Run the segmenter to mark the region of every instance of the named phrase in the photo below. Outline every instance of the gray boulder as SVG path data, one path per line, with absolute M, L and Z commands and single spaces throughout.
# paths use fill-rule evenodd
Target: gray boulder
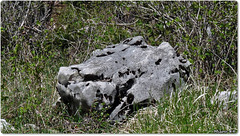
M 106 107 L 109 115 L 110 120 L 116 120 L 120 121 L 133 111 L 135 106 L 145 106 L 155 101 L 159 101 L 164 94 L 173 92 L 183 84 L 188 79 L 190 70 L 189 71 L 190 62 L 177 53 L 176 53 L 174 49 L 169 43 L 164 42 L 157 47 L 148 45 L 141 36 L 136 36 L 138 37 L 129 38 L 118 44 L 110 45 L 102 50 L 97 50 L 93 52 L 91 58 L 81 64 L 73 65 L 66 67 L 61 67 L 58 74 L 57 90 L 61 98 L 60 100 L 68 106 L 69 113 L 73 114 L 77 114 L 79 107 L 86 112 L 93 108 L 96 110 L 101 110 Z

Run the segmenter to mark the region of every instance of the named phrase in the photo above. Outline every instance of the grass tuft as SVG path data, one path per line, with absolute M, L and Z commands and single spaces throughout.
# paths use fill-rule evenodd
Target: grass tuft
M 236 105 L 238 101 L 234 101 L 231 106 L 227 109 L 225 109 L 223 103 L 215 102 L 211 104 L 211 100 L 215 93 L 215 87 L 210 87 L 212 88 L 201 86 L 189 86 L 184 89 L 175 93 L 170 96 L 166 96 L 162 98 L 160 102 L 152 107 L 149 107 L 139 110 L 136 115 L 128 120 L 123 126 L 121 130 L 122 133 L 222 133 L 237 133 L 237 125 L 238 117 Z

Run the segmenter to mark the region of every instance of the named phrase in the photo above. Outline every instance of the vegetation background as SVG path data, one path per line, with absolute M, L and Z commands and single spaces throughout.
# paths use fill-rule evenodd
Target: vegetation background
M 62 2 L 56 1 L 43 2 L 17 1 L 1 1 L 1 117 L 14 126 L 15 130 L 2 130 L 2 133 L 223 133 L 238 133 L 237 101 L 231 103 L 227 109 L 223 109 L 223 104 L 211 101 L 216 92 L 237 90 L 237 1 L 204 1 L 192 2 L 188 1 L 164 2 L 147 1 L 127 2 L 103 2 L 99 1 L 91 2 L 78 1 L 74 2 L 66 1 Z M 150 110 L 140 111 L 126 122 L 113 125 L 106 120 L 103 112 L 99 114 L 94 111 L 79 118 L 69 116 L 64 104 L 55 110 L 51 105 L 57 100 L 58 95 L 55 89 L 56 77 L 59 67 L 80 63 L 88 59 L 92 51 L 103 48 L 108 45 L 118 43 L 124 39 L 139 35 L 143 36 L 149 45 L 158 46 L 161 42 L 166 41 L 176 48 L 178 52 L 185 55 L 193 65 L 191 69 L 192 73 L 187 88 L 171 97 L 167 96 L 163 98 L 162 103 L 156 104 Z

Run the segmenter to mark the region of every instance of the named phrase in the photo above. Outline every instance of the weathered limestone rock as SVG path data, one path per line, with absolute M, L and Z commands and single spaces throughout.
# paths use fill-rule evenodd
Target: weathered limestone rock
M 1 119 L 0 125 L 0 129 L 1 131 L 4 130 L 11 131 L 15 131 L 15 128 L 9 123 L 4 119 Z
M 237 101 L 238 97 L 237 95 L 237 91 L 235 91 L 235 90 L 231 92 L 232 91 L 226 90 L 228 91 L 223 91 L 221 92 L 217 90 L 214 96 L 212 97 L 211 102 L 213 104 L 218 102 L 219 103 L 221 104 L 219 105 L 220 107 L 222 103 L 222 105 L 224 110 L 227 110 L 230 104 Z
M 61 101 L 67 105 L 71 114 L 75 114 L 79 107 L 84 111 L 88 112 L 94 103 L 96 105 L 95 109 L 100 111 L 103 107 L 102 103 L 105 103 L 107 110 L 110 114 L 110 119 L 120 121 L 125 118 L 125 116 L 133 111 L 135 105 L 139 105 L 139 106 L 148 104 L 153 101 L 159 101 L 162 96 L 166 93 L 174 92 L 179 87 L 188 79 L 190 62 L 175 52 L 174 48 L 169 43 L 164 42 L 157 47 L 147 45 L 142 36 L 136 36 L 138 37 L 129 38 L 118 44 L 110 45 L 102 50 L 97 50 L 93 52 L 91 58 L 80 64 L 67 67 L 61 67 L 58 74 L 57 90 L 61 97 Z

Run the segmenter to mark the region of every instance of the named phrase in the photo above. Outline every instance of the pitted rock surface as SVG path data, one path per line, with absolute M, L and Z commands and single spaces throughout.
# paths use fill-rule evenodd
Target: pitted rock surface
M 102 50 L 97 50 L 93 52 L 91 57 L 86 61 L 80 64 L 74 65 L 67 67 L 61 67 L 58 74 L 57 90 L 61 97 L 61 101 L 65 103 L 68 107 L 68 109 L 71 114 L 75 114 L 80 106 L 83 111 L 89 111 L 93 104 L 97 105 L 94 109 L 99 110 L 104 108 L 102 103 L 106 104 L 110 115 L 108 119 L 121 121 L 130 113 L 134 110 L 134 105 L 146 105 L 153 101 L 159 101 L 161 97 L 163 97 L 165 93 L 169 93 L 174 92 L 177 88 L 181 87 L 188 78 L 190 70 L 189 71 L 190 62 L 175 52 L 174 48 L 169 43 L 165 42 L 162 43 L 157 47 L 152 46 L 147 44 L 141 35 L 136 37 L 129 38 L 118 44 L 110 45 Z

